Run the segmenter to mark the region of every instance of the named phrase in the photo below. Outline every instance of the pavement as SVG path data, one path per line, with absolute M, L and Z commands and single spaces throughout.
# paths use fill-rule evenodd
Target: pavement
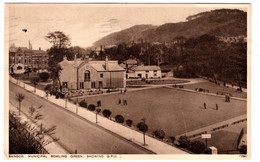
M 127 154 L 151 153 L 162 154 L 188 154 L 187 152 L 162 142 L 154 138 L 147 136 L 145 140 L 147 145 L 143 146 L 143 133 L 133 130 L 99 115 L 98 118 L 98 123 L 96 123 L 96 114 L 62 99 L 56 99 L 55 96 L 49 96 L 47 100 L 45 92 L 37 89 L 35 93 L 33 92 L 34 88 L 22 82 L 18 85 L 24 89 L 16 88 L 16 80 L 10 77 L 10 81 L 15 84 L 10 83 L 10 101 L 14 100 L 15 93 L 18 89 L 27 95 L 26 100 L 22 102 L 23 107 L 28 107 L 32 104 L 44 104 L 44 121 L 46 126 L 55 123 L 57 126 L 57 131 L 55 135 L 59 136 L 60 138 L 59 142 L 70 152 L 74 152 L 75 148 L 80 153 L 90 154 L 95 153 L 101 154 L 104 153 L 114 153 L 118 154 L 122 153 Z M 24 91 L 25 88 L 29 92 Z

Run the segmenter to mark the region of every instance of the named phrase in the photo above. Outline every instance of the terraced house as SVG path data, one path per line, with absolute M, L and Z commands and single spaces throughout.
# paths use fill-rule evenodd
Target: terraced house
M 16 47 L 13 45 L 10 46 L 9 51 L 9 69 L 10 73 L 17 73 L 15 74 L 23 73 L 27 70 L 38 71 L 43 71 L 47 70 L 48 66 L 48 55 L 46 51 L 41 50 L 41 48 L 40 48 L 37 50 L 33 50 L 31 45 L 29 41 L 29 49 L 26 47 Z
M 65 89 L 85 89 L 112 88 L 125 88 L 126 86 L 125 69 L 120 66 L 119 67 L 118 61 L 113 60 L 108 60 L 108 57 L 106 57 L 105 61 L 96 61 L 90 60 L 87 56 L 84 60 L 82 59 L 76 59 L 76 55 L 74 59 L 75 60 L 69 61 L 65 56 L 62 62 L 60 62 L 60 67 L 61 65 L 62 70 L 60 74 L 60 80 L 62 84 L 62 88 Z

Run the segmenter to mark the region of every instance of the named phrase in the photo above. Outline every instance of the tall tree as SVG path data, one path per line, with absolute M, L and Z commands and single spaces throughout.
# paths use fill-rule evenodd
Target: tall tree
M 51 44 L 52 42 L 52 47 L 60 49 L 62 48 L 66 48 L 71 45 L 70 39 L 69 36 L 64 34 L 63 32 L 59 31 L 53 31 L 55 32 L 50 32 L 45 36 L 46 40 L 50 42 Z
M 69 36 L 60 31 L 53 31 L 55 32 L 50 32 L 45 36 L 46 40 L 50 42 L 52 45 L 53 46 L 49 49 L 47 51 L 49 55 L 49 69 L 51 72 L 51 77 L 53 80 L 53 87 L 60 87 L 57 89 L 61 89 L 61 83 L 59 77 L 59 73 L 60 75 L 61 67 L 57 64 L 62 61 L 64 56 L 69 56 L 67 57 L 71 59 L 73 58 L 73 54 L 71 54 L 71 50 L 67 49 L 70 45 L 71 44 Z

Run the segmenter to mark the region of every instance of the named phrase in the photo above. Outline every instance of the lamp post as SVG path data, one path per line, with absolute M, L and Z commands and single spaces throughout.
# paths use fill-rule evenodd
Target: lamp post
M 66 91 L 65 96 L 65 108 L 67 108 L 67 103 L 68 97 L 68 93 Z
M 76 115 L 78 112 L 78 97 L 77 95 L 76 102 Z

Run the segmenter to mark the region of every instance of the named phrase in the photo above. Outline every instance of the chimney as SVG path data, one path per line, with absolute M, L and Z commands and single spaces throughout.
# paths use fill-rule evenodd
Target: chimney
M 108 70 L 108 56 L 106 56 L 105 59 L 105 70 Z
M 39 47 L 39 52 L 41 49 L 41 47 Z
M 126 64 L 126 71 L 128 74 L 128 64 Z

